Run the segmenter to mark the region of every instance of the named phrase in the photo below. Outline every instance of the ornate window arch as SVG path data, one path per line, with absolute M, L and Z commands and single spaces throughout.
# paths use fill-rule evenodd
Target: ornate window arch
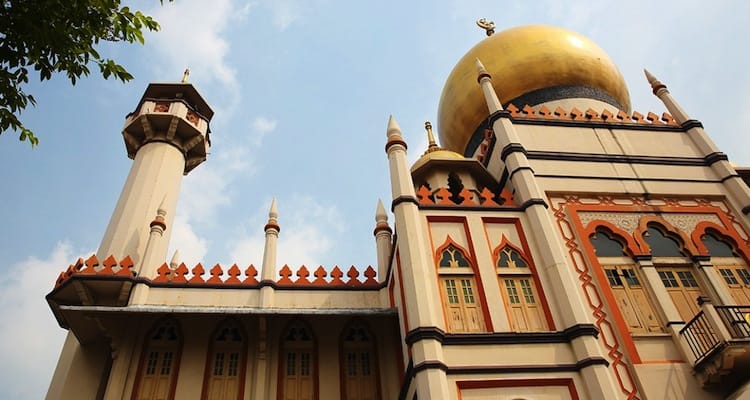
M 511 243 L 503 236 L 501 242 L 493 251 L 493 257 L 498 277 L 498 281 L 509 319 L 512 331 L 544 331 L 549 330 L 542 301 L 530 263 L 522 251 Z
M 182 344 L 182 336 L 177 322 L 172 319 L 163 319 L 155 324 L 154 328 L 148 332 L 144 340 L 142 353 L 136 377 L 136 384 L 131 399 L 136 400 L 152 400 L 174 398 L 177 377 L 179 370 L 179 366 Z
M 629 245 L 633 245 L 619 232 L 615 233 L 609 226 L 598 225 L 588 237 L 602 272 L 613 296 L 612 308 L 616 307 L 628 329 L 631 333 L 641 334 L 646 333 L 660 333 L 664 331 L 652 302 L 642 283 L 644 279 L 629 253 Z
M 737 248 L 736 244 L 731 240 L 719 232 L 713 229 L 706 229 L 700 238 L 702 244 L 711 258 L 711 262 L 719 273 L 723 281 L 736 304 L 742 305 L 746 305 L 750 304 L 750 272 L 746 263 Z
M 201 398 L 212 400 L 218 400 L 241 399 L 243 395 L 246 366 L 246 355 L 247 343 L 245 334 L 238 322 L 232 318 L 221 322 L 210 338 L 206 362 L 206 368 L 204 376 L 203 392 Z
M 653 263 L 656 267 L 660 279 L 681 317 L 685 321 L 691 320 L 700 310 L 696 299 L 708 293 L 692 261 L 689 257 L 693 254 L 697 254 L 697 249 L 693 243 L 685 238 L 685 234 L 665 222 L 652 217 L 648 220 L 643 219 L 641 223 L 647 229 L 642 229 L 642 239 L 650 249 Z
M 441 297 L 445 312 L 447 329 L 451 332 L 485 332 L 487 328 L 484 318 L 484 314 L 476 281 L 473 263 L 466 250 L 454 242 L 449 235 L 444 243 L 439 247 L 435 254 L 439 283 L 441 290 Z
M 340 367 L 342 399 L 353 400 L 375 400 L 380 399 L 379 370 L 375 339 L 371 332 L 363 322 L 355 320 L 345 327 L 342 333 L 340 341 Z
M 312 400 L 318 398 L 317 365 L 316 341 L 310 326 L 301 320 L 293 320 L 282 333 L 280 351 L 279 370 L 278 374 L 279 378 L 278 400 Z

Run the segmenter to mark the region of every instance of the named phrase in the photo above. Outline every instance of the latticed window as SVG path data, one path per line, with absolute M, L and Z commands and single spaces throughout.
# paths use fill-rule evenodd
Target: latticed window
M 174 397 L 174 380 L 176 379 L 178 366 L 177 361 L 181 345 L 178 327 L 174 321 L 166 320 L 157 325 L 147 336 L 144 345 L 144 350 L 134 392 L 134 398 L 141 400 L 159 400 Z
M 725 284 L 736 304 L 741 305 L 750 305 L 750 272 L 748 271 L 746 262 L 735 250 L 733 245 L 726 241 L 711 234 L 705 234 L 700 238 L 708 250 L 711 257 L 711 261 L 718 270 Z
M 498 279 L 508 315 L 512 331 L 543 331 L 548 329 L 543 310 L 539 303 L 537 291 L 529 263 L 519 250 L 508 244 L 502 245 L 495 250 L 495 261 Z
M 314 377 L 314 371 L 316 367 L 314 355 L 315 342 L 309 327 L 300 321 L 294 321 L 282 337 L 281 358 L 284 362 L 279 365 L 279 372 L 282 376 L 280 391 L 282 400 L 309 400 L 315 398 L 316 384 Z
M 344 329 L 341 352 L 343 358 L 341 376 L 344 383 L 342 398 L 350 400 L 375 400 L 380 399 L 380 391 L 377 371 L 378 367 L 376 361 L 374 340 L 369 330 L 362 323 L 353 323 Z
M 446 314 L 448 330 L 452 332 L 484 332 L 486 328 L 481 307 L 475 293 L 476 282 L 470 260 L 461 248 L 451 243 L 446 246 L 439 254 L 438 271 L 441 294 Z
M 625 321 L 631 333 L 663 332 L 662 326 L 656 315 L 653 305 L 636 272 L 636 268 L 631 257 L 625 249 L 625 241 L 604 229 L 598 229 L 589 239 L 606 278 L 606 282 L 609 286 L 615 299 L 615 303 L 610 306 L 617 308 Z M 668 244 L 674 244 L 671 240 Z
M 241 399 L 243 392 L 245 350 L 247 346 L 245 342 L 245 337 L 237 322 L 229 319 L 220 325 L 212 336 L 212 340 L 209 344 L 208 362 L 207 367 L 211 373 L 206 375 L 202 398 L 213 400 L 224 399 Z

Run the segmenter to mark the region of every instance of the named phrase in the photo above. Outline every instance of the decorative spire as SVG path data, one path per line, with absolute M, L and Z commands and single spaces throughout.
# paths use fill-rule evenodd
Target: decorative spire
M 264 231 L 268 232 L 270 229 L 274 229 L 277 233 L 281 230 L 278 224 L 278 215 L 277 202 L 275 196 L 272 200 L 268 215 L 269 218 L 267 223 L 264 228 Z
M 659 96 L 659 91 L 663 89 L 663 90 L 667 91 L 666 85 L 665 85 L 661 82 L 652 74 L 646 69 L 644 67 L 644 72 L 647 79 L 652 88 L 654 95 Z
M 653 94 L 663 102 L 669 112 L 677 123 L 682 124 L 691 119 L 691 117 L 684 111 L 671 94 L 665 85 L 661 82 L 652 74 L 648 70 L 644 69 L 644 73 L 648 81 L 652 88 Z M 714 147 L 713 145 L 709 147 Z
M 433 134 L 431 122 L 426 120 L 425 124 L 425 128 L 427 133 L 428 139 L 428 147 L 424 153 L 423 155 L 430 153 L 435 151 L 442 150 L 442 147 L 438 146 L 436 142 L 435 138 Z
M 393 115 L 389 115 L 389 117 L 387 129 L 387 135 L 390 139 L 393 136 L 401 137 L 402 133 L 401 129 Z
M 478 74 L 477 78 L 485 98 L 490 114 L 503 109 L 496 92 L 493 86 L 491 77 L 484 67 L 483 63 L 477 57 L 475 61 Z
M 495 31 L 495 29 L 494 31 L 495 25 L 494 21 L 489 21 L 485 18 L 481 18 L 476 21 L 476 23 L 478 26 L 486 31 L 486 35 L 489 36 L 493 35 Z
M 179 263 L 179 251 L 176 249 L 170 262 L 170 267 L 171 269 L 175 269 L 178 267 Z
M 388 216 L 384 207 L 382 203 L 381 199 L 378 199 L 378 203 L 376 208 L 375 221 L 378 223 L 387 223 L 388 219 Z
M 183 76 L 181 82 L 182 83 L 187 83 L 190 72 L 189 68 L 186 68 L 183 74 Z
M 491 76 L 479 58 L 475 58 L 476 68 L 478 76 L 477 79 L 478 82 L 481 82 L 482 78 L 486 77 L 490 79 L 491 79 Z

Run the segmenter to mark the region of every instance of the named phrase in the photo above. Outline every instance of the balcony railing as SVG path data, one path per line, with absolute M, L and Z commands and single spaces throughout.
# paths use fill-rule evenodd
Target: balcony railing
M 728 329 L 731 336 L 736 339 L 743 339 L 750 338 L 750 306 L 715 306 L 715 308 L 725 326 Z
M 693 364 L 697 367 L 715 354 L 721 352 L 727 345 L 736 344 L 747 345 L 750 341 L 750 306 L 713 306 L 708 299 L 703 297 L 698 300 L 702 310 L 679 331 L 683 343 L 694 357 Z
M 697 364 L 714 350 L 720 346 L 722 342 L 716 334 L 704 312 L 700 311 L 694 318 L 683 327 L 680 333 L 695 359 L 695 364 Z

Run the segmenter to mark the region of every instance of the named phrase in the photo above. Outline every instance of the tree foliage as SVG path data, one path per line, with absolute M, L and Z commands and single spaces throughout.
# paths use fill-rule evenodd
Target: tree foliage
M 121 4 L 121 0 L 3 0 L 0 4 L 0 134 L 12 130 L 20 133 L 20 141 L 27 141 L 33 146 L 38 145 L 38 138 L 19 120 L 19 114 L 29 105 L 35 105 L 37 100 L 23 89 L 28 84 L 30 75 L 39 77 L 41 81 L 48 80 L 56 73 L 64 73 L 73 85 L 81 78 L 90 75 L 90 67 L 97 68 L 105 79 L 114 78 L 124 82 L 134 78 L 124 67 L 112 59 L 101 56 L 96 49 L 100 41 L 138 43 L 144 43 L 143 34 L 144 30 L 157 31 L 160 25 L 149 16 Z

